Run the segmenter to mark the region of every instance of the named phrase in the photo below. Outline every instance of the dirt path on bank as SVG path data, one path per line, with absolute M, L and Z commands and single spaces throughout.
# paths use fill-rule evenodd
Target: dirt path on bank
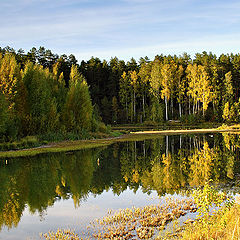
M 131 132 L 131 134 L 158 134 L 165 135 L 176 134 L 174 135 L 183 134 L 188 134 L 205 133 L 219 133 L 226 132 L 233 133 L 240 132 L 240 129 L 191 129 L 187 130 L 164 130 L 154 131 L 156 130 L 149 131 L 145 131 Z

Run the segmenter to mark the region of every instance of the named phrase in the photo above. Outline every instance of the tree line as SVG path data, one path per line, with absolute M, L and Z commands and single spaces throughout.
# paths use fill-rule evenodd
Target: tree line
M 0 100 L 1 104 L 0 119 L 0 133 L 13 132 L 18 128 L 8 129 L 7 125 L 13 120 L 12 127 L 17 125 L 21 135 L 44 133 L 58 130 L 65 131 L 76 131 L 95 130 L 100 121 L 110 124 L 119 123 L 162 123 L 169 120 L 179 120 L 187 122 L 195 122 L 199 120 L 208 121 L 226 122 L 233 121 L 238 122 L 240 118 L 239 96 L 240 80 L 240 54 L 223 54 L 218 57 L 210 52 L 197 53 L 193 59 L 186 53 L 179 56 L 171 56 L 157 55 L 152 62 L 148 57 L 140 58 L 138 62 L 134 58 L 126 62 L 115 57 L 108 61 L 93 57 L 87 61 L 78 62 L 73 54 L 68 56 L 64 54 L 60 56 L 42 47 L 38 49 L 33 48 L 26 54 L 21 48 L 17 51 L 9 47 L 0 48 L 0 85 L 1 91 Z
M 98 105 L 99 110 L 104 121 L 108 123 L 161 123 L 170 120 L 190 121 L 195 122 L 199 120 L 207 121 L 226 122 L 233 121 L 237 122 L 240 120 L 239 109 L 240 65 L 240 55 L 224 54 L 218 57 L 210 53 L 203 52 L 202 54 L 196 54 L 194 60 L 186 53 L 180 56 L 171 56 L 157 55 L 152 62 L 147 57 L 141 58 L 138 62 L 133 58 L 126 63 L 113 57 L 109 62 L 101 61 L 97 58 L 92 58 L 86 62 L 82 61 L 79 67 L 80 70 L 86 78 L 90 86 L 90 90 L 93 103 Z
M 98 128 L 99 123 L 93 115 L 93 108 L 87 83 L 82 74 L 80 74 L 77 66 L 72 64 L 69 70 L 68 82 L 66 82 L 59 62 L 55 62 L 52 66 L 51 69 L 33 61 L 28 61 L 19 63 L 15 54 L 7 52 L 0 55 L 0 134 L 2 140 L 10 140 L 29 135 L 39 135 L 59 132 L 64 133 L 70 133 L 78 135 L 84 135 L 84 132 L 94 131 Z

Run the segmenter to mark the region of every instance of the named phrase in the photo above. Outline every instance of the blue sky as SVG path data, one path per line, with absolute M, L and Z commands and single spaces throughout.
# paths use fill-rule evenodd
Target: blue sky
M 4 47 L 8 45 L 16 49 L 22 48 L 27 51 L 34 47 L 42 46 L 59 54 L 74 54 L 79 61 L 88 59 L 92 56 L 108 60 L 112 57 L 116 56 L 120 59 L 128 60 L 132 57 L 138 59 L 147 55 L 151 60 L 156 54 L 175 54 L 179 55 L 186 52 L 194 56 L 196 52 L 211 51 L 218 55 L 222 53 L 240 53 L 240 0 L 234 0 L 145 0 L 0 0 L 0 46 Z

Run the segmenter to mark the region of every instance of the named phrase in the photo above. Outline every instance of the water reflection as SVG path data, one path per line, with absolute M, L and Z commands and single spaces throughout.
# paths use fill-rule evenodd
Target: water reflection
M 73 199 L 75 207 L 81 206 L 81 202 L 87 200 L 89 193 L 100 195 L 103 191 L 111 189 L 114 193 L 118 195 L 128 188 L 136 191 L 141 187 L 142 191 L 148 193 L 152 190 L 156 190 L 159 195 L 176 192 L 188 186 L 194 186 L 203 185 L 205 181 L 211 178 L 218 184 L 225 184 L 230 181 L 234 181 L 240 172 L 238 161 L 239 161 L 239 135 L 232 135 L 224 133 L 223 135 L 199 135 L 161 136 L 153 140 L 148 140 L 115 144 L 107 148 L 90 149 L 76 152 L 43 155 L 34 157 L 14 159 L 8 159 L 7 165 L 5 159 L 0 163 L 0 180 L 1 184 L 0 193 L 0 230 L 4 225 L 9 228 L 17 227 L 22 215 L 22 214 L 27 205 L 31 213 L 38 213 L 43 217 L 49 206 L 51 206 L 59 199 Z

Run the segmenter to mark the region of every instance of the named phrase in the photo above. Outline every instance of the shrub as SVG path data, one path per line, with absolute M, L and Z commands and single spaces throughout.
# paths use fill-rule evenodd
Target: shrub
M 191 114 L 189 115 L 182 115 L 182 117 L 180 119 L 181 122 L 189 124 L 194 124 L 198 123 L 202 120 L 202 116 L 201 115 Z
M 223 202 L 225 201 L 225 205 L 231 205 L 232 203 L 232 199 L 222 192 L 218 192 L 213 186 L 210 186 L 209 182 L 206 182 L 203 188 L 197 188 L 195 191 L 194 189 L 192 194 L 193 196 L 198 209 L 199 214 L 198 218 L 202 221 L 207 223 L 211 213 L 210 210 L 213 207 L 220 207 Z

